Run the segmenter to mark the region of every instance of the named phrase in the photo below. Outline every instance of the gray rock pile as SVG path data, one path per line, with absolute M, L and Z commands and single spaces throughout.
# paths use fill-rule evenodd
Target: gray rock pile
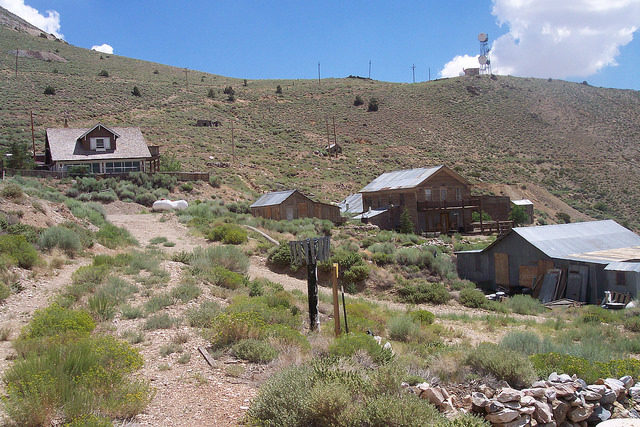
M 519 390 L 510 387 L 505 382 L 503 387 L 495 389 L 482 384 L 469 394 L 462 397 L 448 393 L 444 387 L 434 386 L 424 383 L 408 388 L 437 407 L 441 411 L 452 417 L 459 412 L 469 412 L 483 417 L 495 426 L 513 427 L 536 426 L 555 427 L 581 427 L 594 426 L 611 418 L 640 418 L 640 386 L 634 386 L 634 380 L 630 377 L 600 379 L 594 384 L 589 385 L 581 379 L 564 374 L 552 373 L 546 381 L 538 381 L 532 384 L 530 388 Z

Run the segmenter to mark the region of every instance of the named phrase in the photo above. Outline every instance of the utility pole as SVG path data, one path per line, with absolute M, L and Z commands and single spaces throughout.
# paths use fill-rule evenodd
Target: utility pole
M 184 71 L 185 75 L 186 89 L 188 92 L 188 74 L 189 70 L 185 68 Z
M 411 68 L 412 68 L 413 78 L 413 83 L 415 83 L 415 69 L 416 67 L 414 63 Z
M 337 138 L 336 129 L 335 120 L 335 116 L 331 119 L 333 119 L 333 124 L 334 140 L 334 144 L 337 145 Z
M 33 159 L 35 163 L 36 157 L 35 141 L 34 130 L 33 113 L 31 109 L 30 113 L 31 119 L 31 127 L 32 139 Z
M 329 128 L 328 119 L 326 115 L 325 117 L 326 128 L 327 136 L 327 146 L 329 146 L 331 145 L 330 140 Z
M 428 79 L 430 82 L 431 78 L 430 71 L 430 66 L 428 69 Z
M 320 62 L 318 62 L 318 83 L 320 86 Z
M 16 53 L 15 70 L 15 76 L 17 79 L 18 73 L 18 48 L 16 48 Z
M 371 79 L 371 60 L 369 60 L 369 67 L 368 78 Z

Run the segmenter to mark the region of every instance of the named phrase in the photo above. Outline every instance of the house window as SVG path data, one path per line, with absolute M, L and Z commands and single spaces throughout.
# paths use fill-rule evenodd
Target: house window
M 432 190 L 429 188 L 428 188 L 424 190 L 425 194 L 425 200 L 427 201 L 431 201 L 432 199 Z
M 442 188 L 440 191 L 440 199 L 441 201 L 445 201 L 447 198 L 447 190 L 446 188 Z
M 461 201 L 462 199 L 462 193 L 461 188 L 457 187 L 459 188 L 454 189 L 456 190 L 456 199 L 457 201 Z
M 96 139 L 96 149 L 97 151 L 101 151 L 105 150 L 105 144 L 104 139 L 100 138 L 101 139 Z
M 625 272 L 621 271 L 617 271 L 619 272 L 616 272 L 616 285 L 621 286 L 626 286 L 626 280 Z
M 140 161 L 122 161 L 118 162 L 105 162 L 105 173 L 124 173 L 140 171 Z
M 110 139 L 107 137 L 101 137 L 97 138 L 91 138 L 90 143 L 90 148 L 91 150 L 100 151 L 105 151 L 110 149 Z

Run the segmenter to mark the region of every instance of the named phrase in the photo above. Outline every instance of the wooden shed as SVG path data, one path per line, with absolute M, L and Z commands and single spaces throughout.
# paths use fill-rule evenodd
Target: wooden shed
M 340 210 L 339 206 L 326 203 L 318 202 L 312 200 L 297 190 L 282 191 L 267 193 L 263 195 L 254 203 L 250 207 L 251 215 L 276 220 L 289 220 L 312 217 L 329 220 L 335 223 L 341 223 L 343 220 L 340 214 Z

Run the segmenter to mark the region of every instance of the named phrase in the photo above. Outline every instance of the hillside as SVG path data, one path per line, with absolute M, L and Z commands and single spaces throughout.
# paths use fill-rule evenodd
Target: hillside
M 14 141 L 30 143 L 29 109 L 34 111 L 37 143 L 43 148 L 45 127 L 62 126 L 65 115 L 71 126 L 87 126 L 99 121 L 106 124 L 140 126 L 149 144 L 160 145 L 162 152 L 176 155 L 185 169 L 208 170 L 252 198 L 257 191 L 295 187 L 330 201 L 339 201 L 385 170 L 445 163 L 476 182 L 543 187 L 582 213 L 598 218 L 612 217 L 637 230 L 640 223 L 634 209 L 640 201 L 640 155 L 637 144 L 640 134 L 640 95 L 637 91 L 599 88 L 562 81 L 501 76 L 447 79 L 413 84 L 396 84 L 356 78 L 313 80 L 249 80 L 235 79 L 100 53 L 0 26 L 0 145 L 5 146 Z M 15 54 L 7 51 L 14 49 L 54 52 L 68 62 L 19 58 L 17 79 L 15 75 Z M 327 118 L 333 139 L 333 119 L 344 154 L 337 159 L 316 154 L 327 142 Z M 220 120 L 221 127 L 205 128 L 195 127 L 196 119 Z M 374 96 L 379 102 L 378 112 L 367 112 L 367 101 Z M 223 88 L 233 86 L 236 100 L 229 102 Z M 352 104 L 357 94 L 366 102 L 358 108 Z M 45 86 L 55 87 L 56 95 L 43 95 Z M 134 86 L 141 88 L 141 98 L 130 95 Z M 232 163 L 232 122 L 236 160 Z M 98 76 L 102 70 L 108 71 L 108 77 Z M 282 94 L 276 94 L 277 85 L 282 86 Z

